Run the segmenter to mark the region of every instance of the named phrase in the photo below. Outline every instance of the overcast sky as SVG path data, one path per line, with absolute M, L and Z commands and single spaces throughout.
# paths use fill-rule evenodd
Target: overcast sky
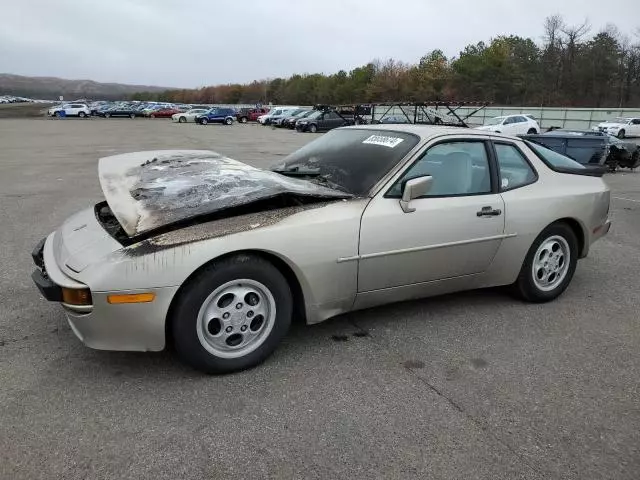
M 558 13 L 569 23 L 580 23 L 587 17 L 595 32 L 609 23 L 615 23 L 623 33 L 633 34 L 640 25 L 640 0 L 619 0 L 613 3 L 594 0 L 264 0 L 0 0 L 0 73 L 7 73 L 179 87 L 192 87 L 290 75 L 296 73 L 332 72 L 351 69 L 375 58 L 391 58 L 414 63 L 426 52 L 439 47 L 449 56 L 457 55 L 465 45 L 504 34 L 515 34 L 541 41 L 544 17 Z

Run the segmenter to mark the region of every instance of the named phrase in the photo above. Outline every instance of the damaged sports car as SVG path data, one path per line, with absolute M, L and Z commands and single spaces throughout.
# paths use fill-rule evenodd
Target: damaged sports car
M 522 298 L 533 303 L 553 300 L 567 288 L 576 270 L 577 260 L 586 256 L 592 244 L 609 231 L 609 191 L 600 174 L 538 144 L 489 132 L 417 125 L 354 126 L 334 130 L 291 154 L 272 170 L 258 169 L 209 151 L 149 151 L 106 157 L 99 161 L 99 175 L 105 201 L 76 214 L 38 244 L 32 255 L 36 264 L 33 280 L 46 299 L 62 304 L 73 332 L 89 347 L 108 350 L 159 351 L 172 341 L 180 357 L 197 369 L 214 374 L 252 367 L 270 355 L 285 335 L 293 319 L 313 324 L 346 312 L 394 302 L 469 289 L 505 285 Z

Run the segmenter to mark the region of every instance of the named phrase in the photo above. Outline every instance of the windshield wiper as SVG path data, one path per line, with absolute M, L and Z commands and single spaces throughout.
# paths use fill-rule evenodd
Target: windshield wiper
M 292 166 L 280 169 L 273 169 L 274 172 L 287 176 L 320 176 L 320 168 L 301 168 L 298 166 Z

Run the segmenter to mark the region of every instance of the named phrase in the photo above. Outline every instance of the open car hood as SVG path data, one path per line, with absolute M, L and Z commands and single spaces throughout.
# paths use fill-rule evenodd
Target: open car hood
M 135 237 L 169 225 L 282 195 L 290 195 L 323 199 L 351 198 L 350 194 L 318 185 L 309 181 L 286 177 L 274 172 L 258 169 L 207 150 L 166 150 L 138 152 L 102 158 L 99 162 L 99 177 L 102 190 L 112 212 L 128 236 Z

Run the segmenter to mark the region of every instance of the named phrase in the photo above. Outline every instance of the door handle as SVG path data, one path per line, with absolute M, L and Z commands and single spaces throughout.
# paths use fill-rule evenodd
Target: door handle
M 502 211 L 499 209 L 494 209 L 490 206 L 486 206 L 476 213 L 478 217 L 489 216 L 497 216 L 501 215 Z

